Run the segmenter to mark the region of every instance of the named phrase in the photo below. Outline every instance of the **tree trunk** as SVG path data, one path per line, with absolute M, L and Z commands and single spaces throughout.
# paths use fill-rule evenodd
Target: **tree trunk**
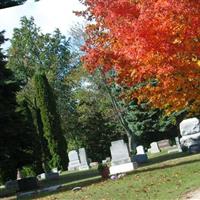
M 106 82 L 106 78 L 104 73 L 100 70 L 101 75 L 102 79 L 103 82 L 108 94 L 109 94 L 109 98 L 110 97 L 114 112 L 117 114 L 118 118 L 118 119 L 126 134 L 128 139 L 128 147 L 130 152 L 133 152 L 136 148 L 137 145 L 134 138 L 134 134 L 130 128 L 129 128 L 128 124 L 121 111 L 120 105 L 118 103 L 115 97 L 112 93 Z

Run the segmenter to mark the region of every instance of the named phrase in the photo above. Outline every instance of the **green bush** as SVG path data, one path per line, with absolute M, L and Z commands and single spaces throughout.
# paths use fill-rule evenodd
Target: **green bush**
M 36 176 L 36 172 L 35 174 L 34 170 L 32 166 L 24 166 L 21 170 L 22 177 L 29 177 Z

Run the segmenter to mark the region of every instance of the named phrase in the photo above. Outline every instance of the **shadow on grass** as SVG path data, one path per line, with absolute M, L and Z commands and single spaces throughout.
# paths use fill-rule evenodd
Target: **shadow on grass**
M 162 162 L 175 159 L 183 157 L 187 157 L 192 155 L 186 152 L 178 152 L 176 153 L 171 153 L 170 155 L 170 153 L 162 155 L 155 157 L 149 159 L 149 163 L 147 164 L 153 164 Z
M 97 177 L 96 177 L 92 179 L 86 180 L 82 180 L 84 181 L 69 184 L 61 186 L 58 190 L 50 192 L 44 192 L 33 194 L 31 196 L 27 196 L 21 197 L 19 195 L 17 199 L 24 200 L 28 200 L 40 198 L 48 196 L 55 195 L 55 194 L 69 190 L 71 190 L 76 187 L 85 187 L 92 184 L 101 182 L 104 180 L 99 176 Z
M 40 187 L 42 188 L 52 186 L 54 185 L 65 184 L 75 181 L 77 181 L 90 178 L 99 176 L 99 173 L 97 169 L 89 169 L 91 170 L 83 171 L 71 172 L 70 174 L 70 172 L 62 174 L 59 178 L 60 179 L 50 180 L 44 180 L 40 181 Z

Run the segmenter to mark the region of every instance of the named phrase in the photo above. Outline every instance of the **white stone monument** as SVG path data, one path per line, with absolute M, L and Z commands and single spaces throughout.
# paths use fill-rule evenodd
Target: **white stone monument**
M 116 174 L 133 171 L 137 166 L 137 163 L 131 161 L 131 159 L 128 150 L 127 145 L 123 140 L 119 140 L 117 141 L 111 142 L 111 146 L 110 148 L 112 160 L 111 161 L 111 166 L 109 170 L 110 170 L 110 175 Z
M 85 148 L 81 148 L 79 149 L 79 153 L 80 163 L 79 170 L 88 170 L 89 168 L 88 160 L 87 157 L 86 153 Z
M 143 146 L 141 145 L 140 145 L 136 147 L 137 155 L 145 154 L 145 151 Z
M 190 149 L 190 147 L 195 146 L 199 148 L 200 151 L 200 120 L 196 118 L 188 118 L 190 119 L 183 120 L 180 124 L 180 133 L 182 137 L 180 138 L 180 142 L 183 147 L 188 147 L 186 148 Z
M 149 145 L 151 146 L 150 151 L 152 153 L 159 153 L 160 151 L 159 147 L 158 146 L 157 142 L 153 142 Z
M 76 150 L 73 150 L 69 152 L 68 155 L 69 159 L 68 170 L 70 171 L 74 170 L 78 170 L 80 166 L 80 162 L 78 154 Z
M 179 137 L 175 137 L 176 147 L 177 145 L 178 152 L 182 152 L 182 149 L 180 144 Z
M 137 151 L 136 155 L 133 157 L 134 161 L 136 161 L 138 163 L 144 163 L 148 161 L 148 159 L 147 154 L 146 154 L 143 146 L 141 145 L 140 145 L 136 147 L 136 151 Z

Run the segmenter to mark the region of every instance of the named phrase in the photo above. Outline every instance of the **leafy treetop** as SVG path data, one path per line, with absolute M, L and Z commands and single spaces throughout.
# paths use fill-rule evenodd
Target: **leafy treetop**
M 125 94 L 126 99 L 132 99 L 136 97 L 141 101 L 148 99 L 155 107 L 164 108 L 170 112 L 182 109 L 188 107 L 190 111 L 199 112 L 200 104 L 200 27 L 200 0 L 114 0 L 80 0 L 88 7 L 82 14 L 88 19 L 95 22 L 88 25 L 86 29 L 88 37 L 83 48 L 86 54 L 83 58 L 84 63 L 87 69 L 92 72 L 97 68 L 101 68 L 106 72 L 114 69 L 116 73 L 115 81 L 122 86 L 134 89 L 130 92 Z

